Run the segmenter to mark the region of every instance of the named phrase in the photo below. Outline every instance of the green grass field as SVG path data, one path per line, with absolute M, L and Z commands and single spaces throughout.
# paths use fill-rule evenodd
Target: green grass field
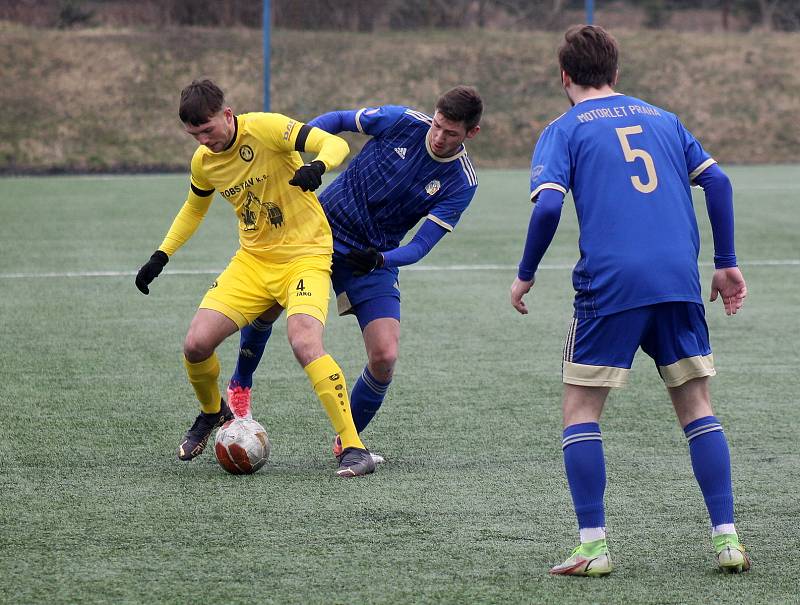
M 9 603 L 776 603 L 797 602 L 800 489 L 797 437 L 799 256 L 798 166 L 730 167 L 736 193 L 737 252 L 751 292 L 742 313 L 728 319 L 717 302 L 707 312 L 719 376 L 713 382 L 714 405 L 731 444 L 738 527 L 755 563 L 749 575 L 724 577 L 715 570 L 703 500 L 693 478 L 684 439 L 652 363 L 640 353 L 628 388 L 611 395 L 602 427 L 608 466 L 607 519 L 616 572 L 603 581 L 548 577 L 547 568 L 567 556 L 578 538 L 560 452 L 560 354 L 571 313 L 570 267 L 577 255 L 575 216 L 570 202 L 529 301 L 531 314 L 522 318 L 508 304 L 508 292 L 523 245 L 530 210 L 525 171 L 482 171 L 480 193 L 456 230 L 420 266 L 402 270 L 404 314 L 400 364 L 387 403 L 363 438 L 389 461 L 368 479 L 336 479 L 328 421 L 286 342 L 284 321 L 279 322 L 256 380 L 254 410 L 274 444 L 269 464 L 253 477 L 224 474 L 210 451 L 188 465 L 175 459 L 175 448 L 197 411 L 181 362 L 182 339 L 202 294 L 236 248 L 235 221 L 219 197 L 204 224 L 144 297 L 133 287 L 133 274 L 158 244 L 182 202 L 188 180 L 183 176 L 0 178 L 0 412 L 5 419 L 0 437 L 0 602 Z M 352 384 L 365 358 L 356 321 L 331 314 L 326 342 Z M 703 236 L 701 276 L 707 296 L 712 253 L 702 197 L 696 199 Z M 224 378 L 232 371 L 237 338 L 220 347 Z

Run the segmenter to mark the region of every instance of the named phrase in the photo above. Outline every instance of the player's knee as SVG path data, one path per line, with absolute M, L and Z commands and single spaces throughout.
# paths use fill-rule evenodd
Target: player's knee
M 214 352 L 214 347 L 208 342 L 206 342 L 201 338 L 190 332 L 187 336 L 184 343 L 184 357 L 191 363 L 199 363 L 199 362 L 209 358 Z
M 398 355 L 398 348 L 396 342 L 387 342 L 375 347 L 371 348 L 368 355 L 370 367 L 384 373 L 391 373 L 396 363 Z
M 304 367 L 325 354 L 322 342 L 316 335 L 308 332 L 294 331 L 289 336 L 289 342 L 296 359 Z

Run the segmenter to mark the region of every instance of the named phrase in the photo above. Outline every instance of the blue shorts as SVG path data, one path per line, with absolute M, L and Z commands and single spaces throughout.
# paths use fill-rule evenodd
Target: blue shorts
M 331 281 L 336 295 L 338 315 L 355 314 L 362 330 L 374 319 L 389 318 L 400 320 L 400 303 L 399 270 L 395 268 L 383 268 L 377 269 L 364 276 L 354 276 L 352 267 L 348 265 L 341 254 L 334 252 L 333 257 Z
M 563 383 L 585 386 L 620 387 L 625 385 L 636 352 L 639 347 L 653 359 L 667 387 L 676 387 L 694 378 L 716 375 L 712 355 L 703 305 L 691 302 L 669 302 L 627 310 L 607 316 L 582 319 L 573 319 L 565 342 L 562 369 Z

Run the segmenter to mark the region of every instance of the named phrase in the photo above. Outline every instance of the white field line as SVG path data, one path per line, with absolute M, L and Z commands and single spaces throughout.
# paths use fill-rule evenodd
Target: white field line
M 66 272 L 48 272 L 36 273 L 30 272 L 8 273 L 0 273 L 0 279 L 24 279 L 57 278 L 123 277 L 136 275 L 137 270 L 130 270 L 126 271 L 88 271 Z M 429 272 L 446 271 L 516 271 L 517 265 L 481 264 L 472 265 L 417 265 L 402 267 L 402 271 L 425 271 Z M 758 260 L 745 262 L 741 265 L 745 270 L 749 267 L 782 266 L 800 266 L 800 259 L 776 259 L 774 260 Z M 178 275 L 217 275 L 221 273 L 221 268 L 214 269 L 174 270 L 165 270 L 163 274 Z M 572 270 L 574 265 L 570 264 L 541 264 L 537 270 Z M 702 267 L 713 267 L 713 263 L 704 262 L 698 264 Z

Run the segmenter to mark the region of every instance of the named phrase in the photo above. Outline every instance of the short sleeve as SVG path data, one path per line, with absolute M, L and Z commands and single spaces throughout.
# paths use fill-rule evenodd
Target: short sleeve
M 710 166 L 717 163 L 704 149 L 700 143 L 685 127 L 678 119 L 677 124 L 678 130 L 681 140 L 690 182 L 693 182 L 695 178 Z
M 531 164 L 531 179 L 530 183 L 531 191 L 530 198 L 533 202 L 543 189 L 554 189 L 566 195 L 571 181 L 571 167 L 570 154 L 567 135 L 554 123 L 548 126 L 541 134 L 534 151 Z
M 374 136 L 378 136 L 395 124 L 396 124 L 405 112 L 406 108 L 401 106 L 386 105 L 384 106 L 369 108 L 363 108 L 357 111 L 355 117 L 356 126 L 361 133 Z
M 433 207 L 428 214 L 427 219 L 431 220 L 448 231 L 453 231 L 462 213 L 469 205 L 475 193 L 477 186 L 472 186 L 461 190 L 442 200 Z

